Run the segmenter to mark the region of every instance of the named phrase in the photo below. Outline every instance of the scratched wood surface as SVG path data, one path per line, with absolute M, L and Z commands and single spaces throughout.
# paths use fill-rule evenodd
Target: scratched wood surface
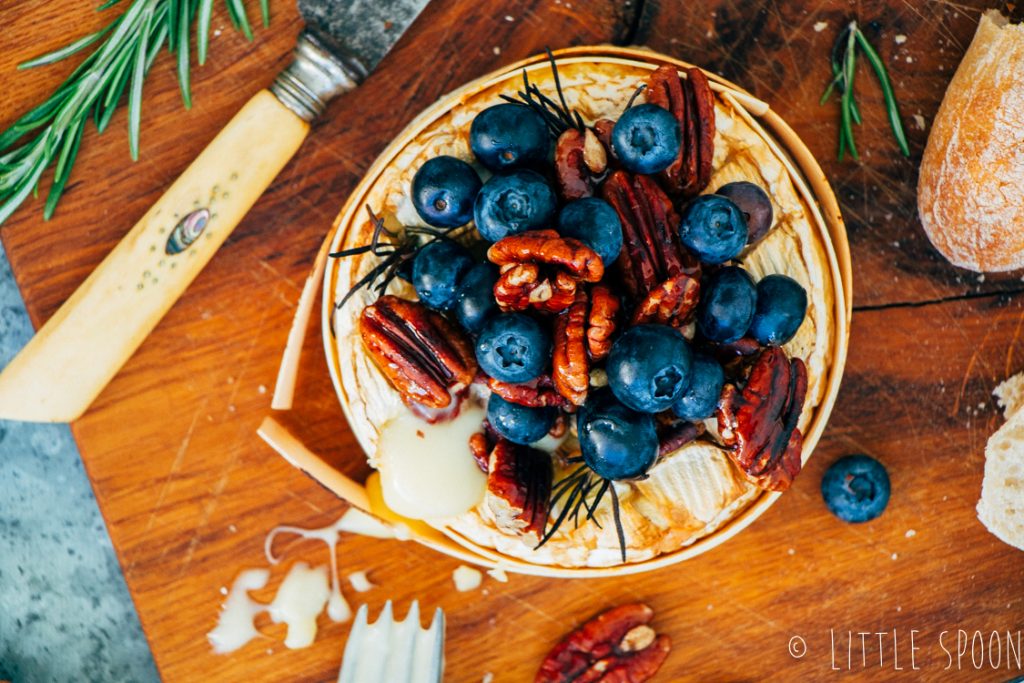
M 612 2 L 449 0 L 434 2 L 362 89 L 335 102 L 300 152 L 170 314 L 73 429 L 162 675 L 168 681 L 328 681 L 335 676 L 348 627 L 323 620 L 317 645 L 301 652 L 283 649 L 281 626 L 266 626 L 267 637 L 226 658 L 210 654 L 205 638 L 217 615 L 220 591 L 243 568 L 263 565 L 263 536 L 275 524 L 327 525 L 344 507 L 257 442 L 253 430 L 269 409 L 269 395 L 297 296 L 313 255 L 347 193 L 380 150 L 421 108 L 468 79 L 545 47 L 604 42 L 644 44 L 716 70 L 772 104 L 806 140 L 835 184 L 848 223 L 855 267 L 855 313 L 846 378 L 829 428 L 807 470 L 779 503 L 741 535 L 702 557 L 656 573 L 619 580 L 568 582 L 519 577 L 463 595 L 452 590 L 453 560 L 412 544 L 349 537 L 338 551 L 343 571 L 367 570 L 378 587 L 362 596 L 375 610 L 387 599 L 443 607 L 448 615 L 448 681 L 527 681 L 545 652 L 561 635 L 597 610 L 628 600 L 643 599 L 657 610 L 656 625 L 676 643 L 659 681 L 825 680 L 833 677 L 830 632 L 836 631 L 838 665 L 846 668 L 846 632 L 899 630 L 899 666 L 909 670 L 909 631 L 918 630 L 915 680 L 1003 680 L 1021 673 L 1004 668 L 973 670 L 968 654 L 957 669 L 956 631 L 1024 630 L 1024 556 L 987 534 L 975 517 L 986 438 L 1001 422 L 989 392 L 1006 375 L 1024 368 L 1024 305 L 1020 273 L 984 278 L 951 268 L 931 249 L 914 216 L 916 169 L 931 120 L 973 30 L 982 2 L 841 1 Z M 123 111 L 103 137 L 88 133 L 68 192 L 55 219 L 42 223 L 38 203 L 25 206 L 3 229 L 2 237 L 35 324 L 46 319 L 244 101 L 284 65 L 300 23 L 288 2 L 273 2 L 274 25 L 246 44 L 218 13 L 211 63 L 194 73 L 194 110 L 182 111 L 170 61 L 162 57 L 146 87 L 140 163 L 128 163 Z M 865 122 L 857 131 L 861 162 L 834 162 L 836 109 L 816 104 L 827 75 L 826 53 L 840 25 L 854 14 L 869 23 L 896 84 L 914 155 L 898 157 L 870 73 L 861 70 L 858 85 Z M 51 89 L 69 67 L 35 73 L 13 72 L 14 64 L 101 24 L 90 4 L 32 0 L 0 6 L 4 37 L 0 123 L 7 123 Z M 282 419 L 314 449 L 356 477 L 364 473 L 359 452 L 333 395 L 316 327 L 308 337 L 295 411 Z M 846 526 L 826 512 L 818 490 L 823 471 L 837 456 L 868 452 L 887 464 L 894 494 L 887 513 L 868 525 Z M 890 640 L 882 662 L 862 670 L 860 650 L 853 650 L 851 680 L 888 680 L 896 675 Z M 288 560 L 326 561 L 322 547 L 304 542 L 283 547 Z M 803 637 L 808 652 L 796 659 L 787 650 L 792 636 Z M 941 631 L 954 656 L 951 671 L 938 641 Z M 865 658 L 879 660 L 876 635 Z M 267 597 L 285 572 L 277 569 Z

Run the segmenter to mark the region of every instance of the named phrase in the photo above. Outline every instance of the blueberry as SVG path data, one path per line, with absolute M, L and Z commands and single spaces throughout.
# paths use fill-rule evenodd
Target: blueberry
M 466 162 L 451 156 L 440 156 L 429 159 L 418 169 L 412 181 L 412 201 L 417 212 L 426 223 L 436 227 L 451 228 L 467 224 L 473 218 L 473 203 L 482 186 L 481 181 L 476 171 Z
M 591 197 L 570 202 L 563 207 L 558 217 L 557 232 L 561 235 L 581 240 L 599 255 L 607 269 L 617 258 L 622 247 L 623 241 L 622 227 L 618 215 L 608 202 L 598 198 Z
M 758 185 L 747 181 L 738 181 L 725 184 L 716 190 L 715 194 L 729 199 L 737 206 L 746 219 L 748 232 L 747 244 L 754 244 L 764 237 L 771 228 L 773 221 L 773 207 L 767 192 Z
M 720 264 L 735 258 L 742 250 L 747 242 L 748 229 L 745 217 L 736 204 L 724 197 L 713 195 L 702 195 L 692 200 L 684 209 L 680 225 L 680 238 L 684 245 L 699 257 L 701 261 L 712 264 Z
M 457 318 L 463 327 L 471 333 L 478 333 L 487 320 L 498 312 L 498 307 L 493 295 L 493 289 L 499 275 L 499 268 L 494 264 L 487 262 L 475 264 L 463 278 L 458 288 L 452 307 Z
M 601 391 L 591 397 L 577 413 L 577 429 L 581 452 L 587 466 L 603 478 L 615 480 L 635 478 L 645 473 L 654 463 L 658 456 L 659 444 L 652 415 L 634 411 L 621 403 L 608 391 Z
M 488 401 L 487 410 L 487 419 L 491 426 L 504 438 L 515 443 L 527 445 L 542 439 L 552 428 L 556 415 L 555 408 L 533 408 L 519 405 L 505 400 L 496 394 L 492 393 Z
M 891 489 L 889 477 L 884 466 L 873 458 L 860 454 L 846 456 L 833 463 L 826 472 L 822 480 L 821 489 L 825 504 L 832 513 L 844 521 L 854 523 L 869 521 L 879 516 L 884 510 L 890 497 Z
M 805 317 L 807 305 L 807 295 L 803 287 L 792 278 L 779 274 L 773 274 L 765 277 L 757 283 L 755 312 L 748 333 L 761 344 L 772 345 L 782 345 L 789 341 L 796 333 Z
M 535 171 L 520 170 L 504 175 L 495 175 L 485 184 L 477 196 L 474 207 L 474 216 L 477 228 L 486 241 L 495 242 L 505 237 L 530 230 L 548 227 L 554 216 L 556 208 L 556 196 L 548 182 Z
M 679 400 L 673 406 L 673 410 L 680 419 L 691 421 L 701 421 L 711 416 L 716 409 L 724 384 L 725 377 L 722 367 L 715 359 L 703 354 L 695 354 L 691 366 L 691 378 L 689 386 Z
M 665 169 L 675 160 L 679 153 L 681 145 L 681 135 L 678 122 L 668 110 L 653 104 L 642 104 L 628 108 L 613 126 L 612 143 L 616 155 L 622 165 L 631 172 L 643 174 L 653 174 Z
M 656 413 L 668 409 L 683 396 L 690 382 L 692 357 L 688 342 L 677 330 L 663 325 L 640 325 L 630 329 L 613 344 L 606 365 L 609 386 L 617 398 L 627 406 L 639 412 Z
M 476 356 L 481 369 L 489 376 L 500 381 L 512 383 L 528 382 L 541 374 L 550 360 L 551 352 L 551 336 L 536 319 L 520 313 L 508 313 L 493 316 L 484 326 L 479 336 L 476 347 Z
M 420 249 L 413 261 L 412 283 L 421 301 L 431 308 L 444 309 L 453 303 L 457 289 L 464 275 L 473 267 L 474 261 L 468 250 L 457 243 L 447 239 L 437 239 Z
M 493 105 L 479 113 L 474 119 L 470 128 L 470 145 L 478 160 L 489 169 L 496 172 L 543 162 L 547 157 L 549 146 L 549 135 L 547 126 L 543 118 L 527 106 L 508 103 Z
M 728 266 L 720 269 L 707 278 L 703 284 L 697 312 L 697 327 L 705 337 L 715 342 L 728 343 L 738 340 L 746 334 L 754 314 L 756 299 L 756 287 L 750 275 L 739 266 Z

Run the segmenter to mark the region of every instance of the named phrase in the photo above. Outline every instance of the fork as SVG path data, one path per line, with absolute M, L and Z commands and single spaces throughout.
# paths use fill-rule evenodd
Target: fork
M 396 622 L 393 617 L 393 605 L 388 600 L 376 622 L 368 624 L 368 606 L 364 604 L 358 610 L 345 650 L 338 683 L 441 683 L 443 675 L 445 619 L 443 611 L 438 607 L 428 630 L 421 629 L 419 603 L 414 600 L 404 621 Z

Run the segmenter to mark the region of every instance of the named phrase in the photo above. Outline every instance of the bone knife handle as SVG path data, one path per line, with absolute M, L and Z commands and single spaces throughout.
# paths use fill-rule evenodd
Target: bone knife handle
M 80 416 L 159 322 L 298 149 L 309 130 L 309 122 L 323 110 L 327 98 L 355 87 L 362 75 L 333 56 L 305 34 L 299 39 L 295 62 L 277 78 L 270 91 L 264 89 L 251 98 L 0 374 L 0 418 L 40 422 L 68 422 Z

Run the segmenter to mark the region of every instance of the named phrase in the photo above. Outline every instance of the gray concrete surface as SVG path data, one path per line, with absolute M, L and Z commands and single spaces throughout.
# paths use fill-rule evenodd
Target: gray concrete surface
M 37 425 L 0 420 L 0 680 L 14 683 L 119 682 L 145 683 L 159 680 L 152 658 L 75 444 L 66 425 Z M 0 367 L 4 367 L 33 333 L 20 295 L 15 285 L 5 253 L 0 246 Z

